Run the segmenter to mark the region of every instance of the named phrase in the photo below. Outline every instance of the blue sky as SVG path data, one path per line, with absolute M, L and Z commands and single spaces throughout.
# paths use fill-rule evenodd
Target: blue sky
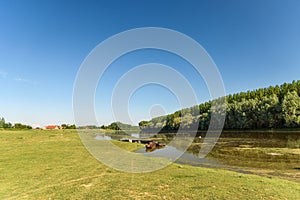
M 281 1 L 277 0 L 221 1 L 114 1 L 33 1 L 1 0 L 0 5 L 0 82 L 1 86 L 0 113 L 7 121 L 41 126 L 49 124 L 74 123 L 72 107 L 72 98 L 73 86 L 78 69 L 85 58 L 94 47 L 109 37 L 125 30 L 142 27 L 162 27 L 179 31 L 189 36 L 201 44 L 210 55 L 218 67 L 223 79 L 227 94 L 259 88 L 299 79 L 300 69 L 300 1 L 294 0 Z M 131 53 L 122 57 L 113 63 L 99 84 L 96 95 L 96 112 L 100 124 L 107 124 L 113 121 L 110 105 L 110 98 L 111 92 L 118 79 L 127 71 L 139 64 L 154 62 L 166 64 L 183 73 L 196 91 L 199 103 L 208 100 L 209 96 L 203 80 L 197 76 L 185 61 L 169 53 L 152 50 L 146 50 Z M 129 102 L 129 108 L 132 118 L 132 123 L 151 117 L 149 110 L 152 106 L 157 104 L 162 105 L 167 113 L 174 112 L 180 108 L 174 95 L 168 90 L 155 86 L 143 87 L 135 92 Z M 151 114 L 160 115 L 159 108 L 156 114 L 154 109 Z

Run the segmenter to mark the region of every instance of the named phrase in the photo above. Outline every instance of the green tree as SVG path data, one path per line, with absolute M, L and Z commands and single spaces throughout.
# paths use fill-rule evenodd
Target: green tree
M 3 128 L 12 128 L 12 124 L 10 123 L 5 123 L 5 127 Z
M 15 123 L 13 127 L 13 128 L 18 129 L 32 129 L 32 127 L 28 125 L 24 125 L 20 123 Z
M 62 124 L 61 127 L 63 129 L 67 129 L 68 125 L 67 127 L 67 124 Z
M 116 130 L 120 130 L 120 128 L 117 123 L 118 122 L 115 122 L 111 123 L 108 127 L 108 129 Z
M 220 98 L 215 100 L 209 101 L 193 107 L 180 110 L 168 115 L 154 118 L 149 121 L 144 121 L 139 124 L 142 130 L 156 130 L 161 128 L 167 131 L 177 130 L 180 124 L 186 128 L 193 127 L 198 124 L 198 129 L 203 130 L 207 129 L 209 125 L 211 117 L 211 112 L 222 114 L 226 108 L 226 111 L 225 129 L 249 129 L 270 128 L 293 127 L 300 127 L 300 121 L 299 117 L 300 113 L 300 99 L 300 80 L 289 83 L 285 83 L 279 86 L 278 85 L 265 88 L 257 89 L 252 91 L 242 92 L 226 96 L 227 107 L 225 108 L 216 103 Z M 213 123 L 219 123 L 215 118 Z
M 288 92 L 285 96 L 282 105 L 283 117 L 285 121 L 285 126 L 288 127 L 299 127 L 300 123 L 300 99 L 296 91 L 292 91 L 294 92 Z
M 76 129 L 76 125 L 74 124 L 70 125 L 69 124 L 69 129 Z
M 5 120 L 2 116 L 2 118 L 0 118 L 0 128 L 5 128 Z

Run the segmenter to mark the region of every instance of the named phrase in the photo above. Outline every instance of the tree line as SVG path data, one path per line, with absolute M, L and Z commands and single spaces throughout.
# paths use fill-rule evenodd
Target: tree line
M 271 86 L 267 88 L 256 89 L 252 91 L 242 92 L 226 96 L 225 99 L 226 103 L 224 108 L 218 108 L 218 103 L 219 99 L 212 100 L 193 107 L 180 110 L 168 115 L 154 118 L 149 121 L 141 121 L 139 125 L 142 131 L 171 131 L 178 130 L 179 126 L 184 129 L 191 129 L 198 126 L 198 130 L 207 130 L 210 122 L 212 111 L 217 112 L 220 110 L 224 109 L 226 114 L 224 126 L 224 129 L 260 129 L 283 128 L 300 128 L 300 80 L 289 83 L 285 83 L 281 85 Z
M 7 123 L 3 117 L 1 117 L 0 120 L 0 128 L 9 129 L 32 129 L 32 126 L 19 123 L 14 123 L 14 125 L 11 124 L 13 123 L 8 122 Z M 60 127 L 63 129 L 76 129 L 76 128 L 75 124 L 62 124 Z M 42 129 L 39 127 L 37 127 L 37 129 Z
M 127 124 L 120 122 L 112 122 L 111 124 L 107 125 L 95 126 L 97 125 L 89 125 L 76 127 L 79 129 L 103 129 L 107 130 L 124 131 L 140 131 L 140 130 L 139 126 L 135 126 L 128 124 Z
M 69 125 L 71 124 L 62 124 L 61 127 L 63 129 L 76 129 L 76 125 L 74 124 Z
M 121 122 L 112 122 L 111 124 L 106 126 L 104 125 L 103 125 L 99 128 L 103 129 L 118 130 L 132 130 L 139 131 L 139 127 L 137 126 L 133 126 L 129 124 L 125 124 Z
M 6 122 L 4 118 L 2 118 L 4 117 L 0 118 L 0 128 L 9 129 L 32 129 L 32 127 L 28 125 L 26 125 L 19 123 L 15 123 L 13 126 L 10 122 Z

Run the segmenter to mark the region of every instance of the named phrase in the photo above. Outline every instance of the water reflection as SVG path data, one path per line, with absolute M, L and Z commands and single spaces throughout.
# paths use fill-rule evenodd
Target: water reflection
M 206 167 L 210 166 L 211 167 L 223 167 L 225 166 L 221 163 L 210 159 L 203 158 L 199 158 L 197 154 L 190 153 L 188 152 L 184 152 L 172 146 L 166 146 L 166 147 L 149 152 L 146 148 L 142 148 L 136 151 L 136 153 L 143 153 L 145 157 L 146 156 L 157 157 L 165 158 L 176 161 L 175 162 L 175 163 L 186 164 L 197 166 L 201 166 Z M 182 154 L 182 156 L 176 160 L 178 154 L 179 155 Z
M 103 135 L 98 135 L 94 137 L 94 139 L 99 140 L 112 140 L 111 136 Z
M 205 134 L 201 132 L 194 139 L 193 143 L 187 150 L 187 152 L 183 152 L 180 143 L 172 143 L 173 147 L 169 142 L 173 137 L 168 137 L 168 133 L 154 135 L 149 133 L 132 133 L 127 136 L 132 139 L 135 138 L 139 140 L 152 140 L 167 144 L 167 146 L 163 148 L 141 148 L 135 152 L 145 156 L 160 157 L 172 160 L 176 163 L 185 164 L 203 167 L 227 169 L 243 173 L 250 173 L 244 170 L 259 168 L 262 168 L 270 170 L 294 170 L 293 173 L 298 173 L 299 175 L 300 151 L 300 132 L 286 132 L 254 131 L 252 132 L 223 132 L 214 148 L 207 157 L 203 159 L 198 157 L 199 151 L 203 145 Z M 123 137 L 125 136 L 111 134 L 111 136 L 99 135 L 94 138 L 98 140 L 110 140 L 112 139 L 121 140 L 117 137 Z M 179 159 L 175 160 L 178 155 L 182 155 Z
M 155 135 L 157 134 L 153 133 L 147 133 L 140 132 L 136 133 L 131 133 L 130 136 L 136 138 L 149 138 L 154 136 Z
M 238 167 L 233 166 L 229 166 L 223 163 L 214 160 L 210 158 L 202 158 L 198 157 L 198 154 L 194 152 L 192 153 L 188 152 L 184 152 L 172 146 L 167 146 L 165 147 L 160 149 L 156 149 L 155 151 L 148 152 L 146 148 L 142 148 L 136 151 L 136 153 L 143 153 L 144 156 L 158 157 L 162 158 L 166 158 L 170 160 L 172 160 L 176 163 L 180 164 L 184 164 L 201 167 L 212 168 L 220 168 L 229 170 L 245 174 L 252 174 L 252 172 L 244 170 Z M 177 160 L 176 158 L 178 154 L 182 154 Z
M 131 135 L 130 133 L 131 137 L 138 138 L 140 138 L 140 133 L 131 133 Z

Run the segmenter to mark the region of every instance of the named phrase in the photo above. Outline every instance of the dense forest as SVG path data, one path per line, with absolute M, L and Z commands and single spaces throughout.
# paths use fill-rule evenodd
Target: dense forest
M 285 83 L 279 86 L 278 85 L 235 94 L 226 96 L 226 117 L 224 127 L 224 129 L 260 129 L 283 128 L 300 128 L 300 80 L 289 83 Z M 142 131 L 171 131 L 178 130 L 179 126 L 184 129 L 191 129 L 198 125 L 198 130 L 207 130 L 210 122 L 211 116 L 212 106 L 217 104 L 218 99 L 217 99 L 189 108 L 183 109 L 172 114 L 154 118 L 149 121 L 141 121 L 139 125 Z

